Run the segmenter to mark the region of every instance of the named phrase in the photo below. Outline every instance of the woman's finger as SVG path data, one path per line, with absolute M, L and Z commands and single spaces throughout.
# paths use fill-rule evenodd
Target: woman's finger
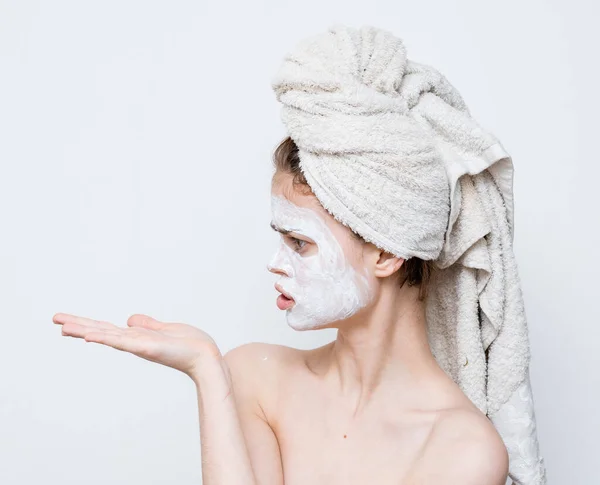
M 131 338 L 128 338 L 125 334 L 116 332 L 100 332 L 94 331 L 86 334 L 84 338 L 86 342 L 91 342 L 98 343 L 109 346 L 122 351 L 131 351 Z
M 118 333 L 123 331 L 125 329 L 119 329 L 119 327 L 109 328 L 95 328 L 87 326 L 71 323 L 67 323 L 62 325 L 62 336 L 68 336 L 82 338 L 89 334 L 93 332 L 112 333 Z
M 56 324 L 66 324 L 70 323 L 93 328 L 100 328 L 105 329 L 118 328 L 118 327 L 108 322 L 100 321 L 74 315 L 62 313 L 58 313 L 53 316 L 52 320 Z
M 149 339 L 147 335 L 142 334 L 138 331 L 126 328 L 119 331 L 93 331 L 85 335 L 86 342 L 90 342 L 99 343 L 123 351 L 129 352 L 142 357 L 147 358 L 152 353 L 156 343 Z
M 127 321 L 127 325 L 130 327 L 138 327 L 145 328 L 158 331 L 164 330 L 167 324 L 159 321 L 147 315 L 141 314 L 133 314 Z
M 82 338 L 88 333 L 90 332 L 90 327 L 85 326 L 73 323 L 66 323 L 62 325 L 62 336 L 69 336 L 73 337 Z

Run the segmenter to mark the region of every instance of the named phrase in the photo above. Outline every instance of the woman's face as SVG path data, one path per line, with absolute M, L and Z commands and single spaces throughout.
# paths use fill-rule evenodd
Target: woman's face
M 270 271 L 280 276 L 276 283 L 277 289 L 291 298 L 278 297 L 278 308 L 285 309 L 288 325 L 297 330 L 314 329 L 350 317 L 370 302 L 373 295 L 372 284 L 363 261 L 363 242 L 353 237 L 351 231 L 333 218 L 321 205 L 314 195 L 305 195 L 295 190 L 292 185 L 292 175 L 278 173 L 272 188 L 272 228 L 282 233 L 279 247 L 268 265 Z

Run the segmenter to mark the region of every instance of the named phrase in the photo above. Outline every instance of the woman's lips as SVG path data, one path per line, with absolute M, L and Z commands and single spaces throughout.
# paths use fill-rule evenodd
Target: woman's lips
M 285 295 L 281 294 L 277 297 L 276 303 L 278 308 L 282 310 L 286 310 L 290 308 L 295 303 L 293 299 L 287 298 Z
M 286 310 L 288 309 L 295 304 L 295 301 L 284 293 L 281 287 L 277 284 L 275 284 L 275 289 L 279 292 L 281 293 L 278 297 L 276 301 L 277 307 L 282 310 Z

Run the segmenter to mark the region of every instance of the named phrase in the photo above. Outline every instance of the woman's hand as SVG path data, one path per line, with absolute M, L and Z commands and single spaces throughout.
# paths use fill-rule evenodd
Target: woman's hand
M 54 323 L 62 325 L 62 335 L 86 339 L 85 342 L 94 342 L 109 346 L 119 350 L 129 352 L 150 361 L 159 363 L 173 368 L 185 373 L 192 378 L 206 360 L 220 361 L 222 357 L 217 345 L 213 339 L 205 332 L 195 327 L 186 324 L 161 322 L 142 314 L 134 314 L 127 321 L 127 327 L 119 327 L 110 323 L 58 312 L 52 319 Z

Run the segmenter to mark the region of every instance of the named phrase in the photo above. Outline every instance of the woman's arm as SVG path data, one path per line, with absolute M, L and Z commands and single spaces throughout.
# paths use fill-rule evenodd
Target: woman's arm
M 58 312 L 53 318 L 54 323 L 62 325 L 62 335 L 80 338 L 134 354 L 147 360 L 171 367 L 187 374 L 196 384 L 199 407 L 203 485 L 282 485 L 279 451 L 276 440 L 268 424 L 252 413 L 252 393 L 248 384 L 238 377 L 232 380 L 229 366 L 211 337 L 198 328 L 180 323 L 160 322 L 148 316 L 137 314 L 130 317 L 125 328 L 116 326 L 110 323 Z M 238 368 L 241 359 L 228 357 Z M 238 352 L 231 352 L 232 356 L 244 357 Z M 239 401 L 240 411 L 235 405 Z
M 280 387 L 279 379 L 282 366 L 275 347 L 271 345 L 257 342 L 242 345 L 229 351 L 224 357 L 230 371 L 236 404 L 252 465 L 259 485 L 284 485 L 282 460 L 279 443 L 274 431 L 265 414 L 271 407 L 270 403 L 277 402 L 277 393 Z
M 212 359 L 204 362 L 190 374 L 197 386 L 199 413 L 203 485 L 283 485 L 280 451 L 275 435 L 260 410 L 257 399 L 256 375 L 253 371 L 252 362 L 252 345 L 245 345 L 228 352 L 224 358 Z

